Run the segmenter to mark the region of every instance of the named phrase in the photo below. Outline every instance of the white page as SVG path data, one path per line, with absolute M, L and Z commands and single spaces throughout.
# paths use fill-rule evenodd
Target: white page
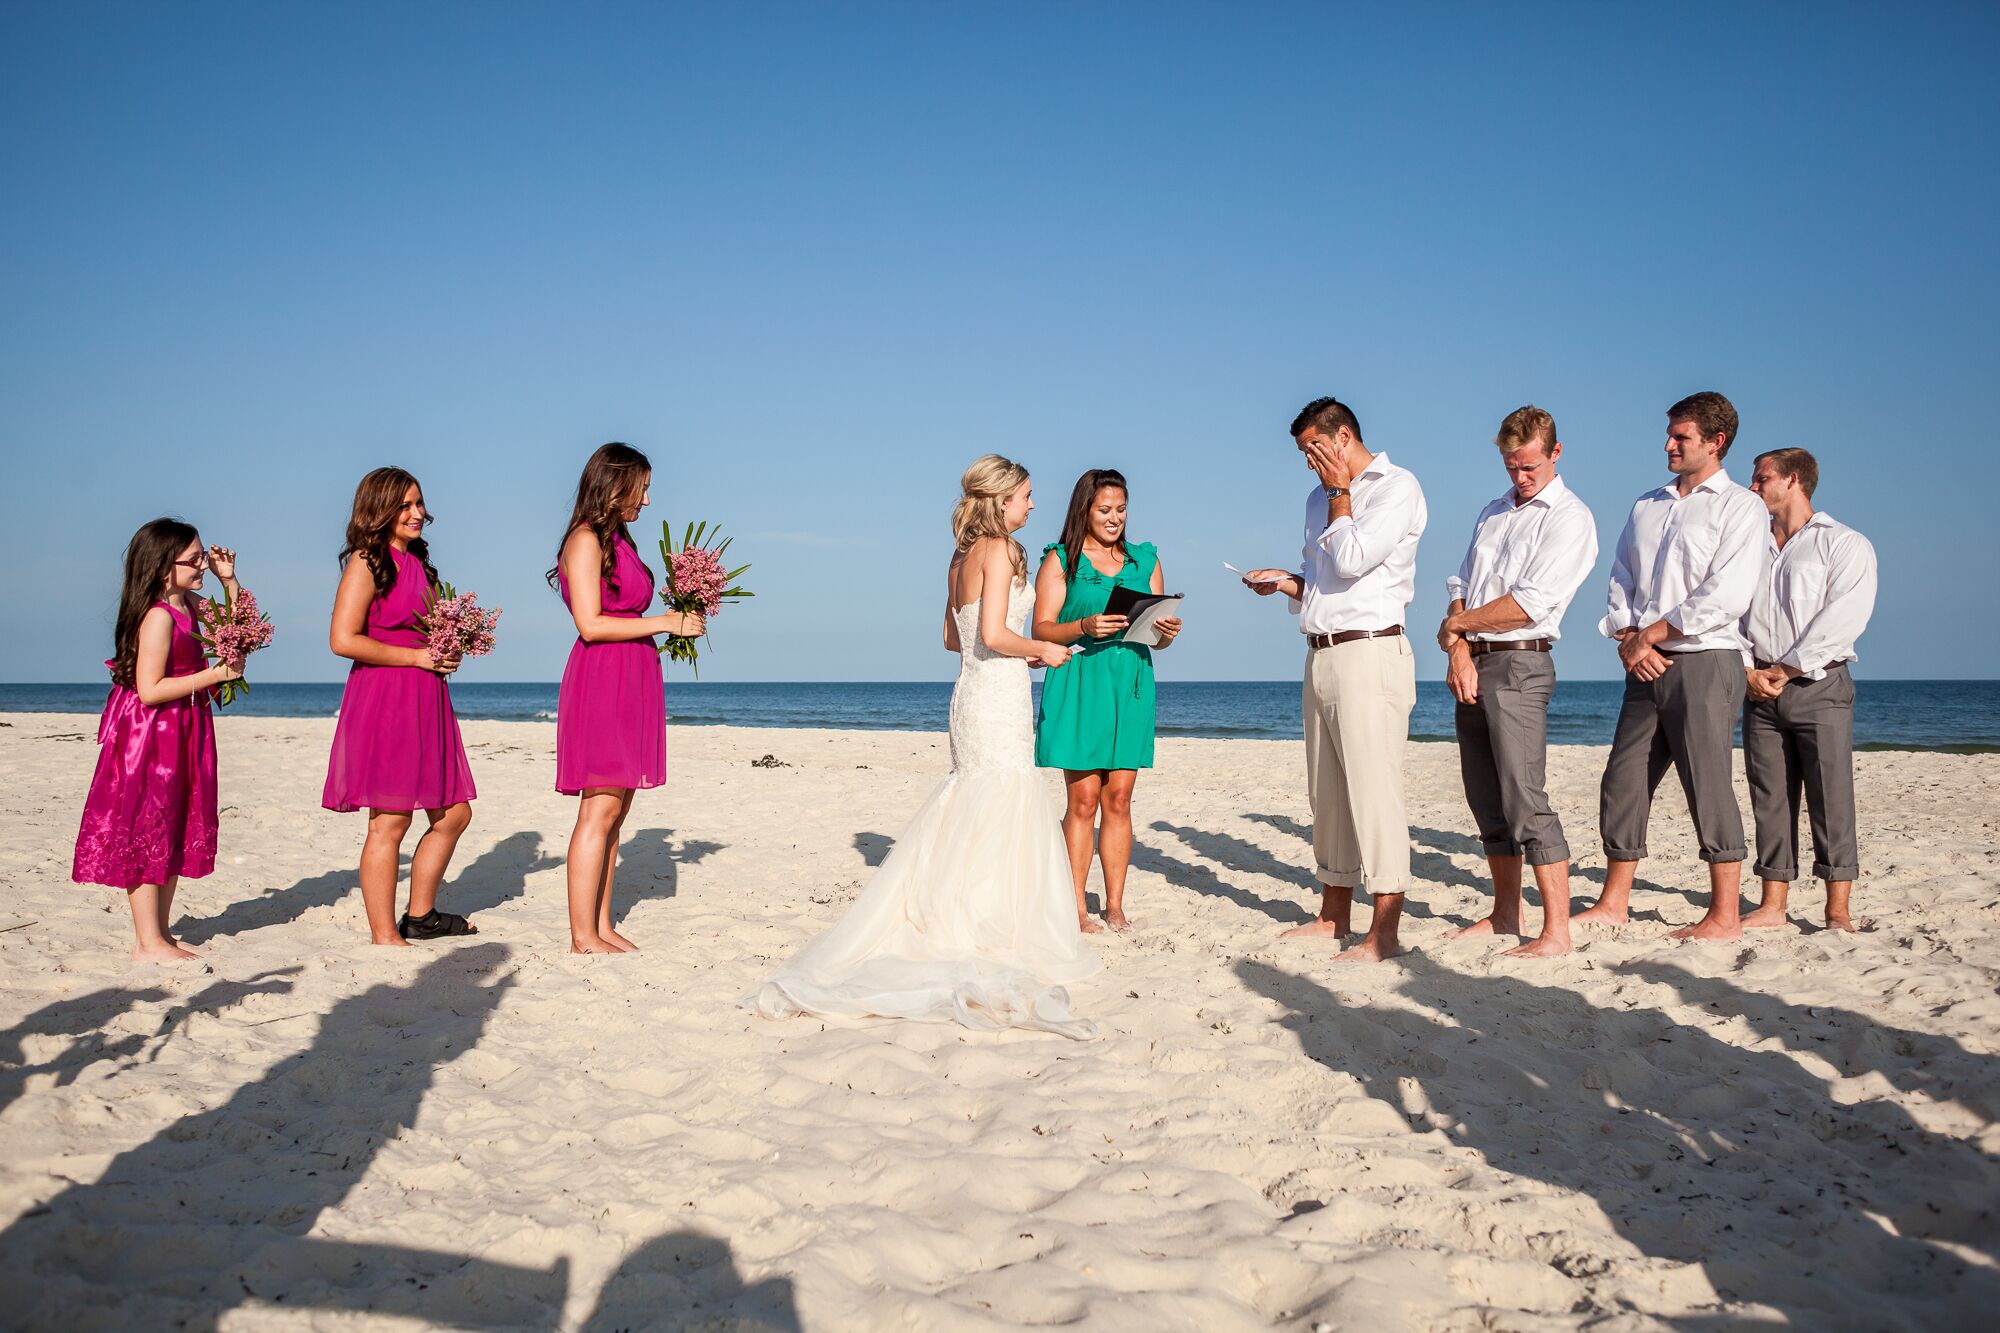
M 1158 620 L 1176 617 L 1185 598 L 1179 596 L 1172 596 L 1150 606 L 1133 619 L 1121 636 L 1122 640 L 1151 648 L 1159 645 L 1161 635 L 1157 627 Z
M 1248 574 L 1225 561 L 1223 562 L 1225 569 L 1236 575 L 1241 579 L 1247 582 L 1252 582 L 1259 586 L 1274 585 L 1282 581 L 1282 577 L 1264 580 L 1253 581 L 1249 579 Z

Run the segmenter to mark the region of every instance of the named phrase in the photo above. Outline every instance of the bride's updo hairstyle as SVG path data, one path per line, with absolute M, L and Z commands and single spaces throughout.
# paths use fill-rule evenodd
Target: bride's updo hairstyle
M 963 553 L 983 537 L 1000 537 L 1008 543 L 1016 580 L 1026 580 L 1026 553 L 1008 528 L 1003 515 L 1004 502 L 1030 477 L 1027 469 L 998 454 L 988 454 L 978 459 L 961 476 L 962 495 L 954 507 L 951 523 L 957 549 Z

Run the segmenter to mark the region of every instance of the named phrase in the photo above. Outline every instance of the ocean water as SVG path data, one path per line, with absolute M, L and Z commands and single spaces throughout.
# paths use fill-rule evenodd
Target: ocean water
M 709 683 L 671 680 L 666 691 L 670 719 L 679 724 L 761 727 L 943 731 L 947 724 L 950 683 Z M 1857 681 L 1856 740 L 1860 748 L 1945 750 L 1964 753 L 2000 751 L 2000 681 Z M 1289 739 L 1300 735 L 1300 686 L 1297 681 L 1185 682 L 1160 682 L 1158 723 L 1160 735 Z M 1618 681 L 1566 681 L 1559 684 L 1550 712 L 1551 743 L 1609 744 L 1622 689 Z M 549 720 L 555 716 L 557 684 L 460 681 L 451 686 L 456 709 L 466 719 Z M 332 716 L 340 703 L 340 683 L 259 683 L 228 712 L 256 716 Z M 106 694 L 103 684 L 0 684 L 0 712 L 99 713 Z M 1410 731 L 1414 740 L 1451 740 L 1453 703 L 1442 682 L 1420 682 Z

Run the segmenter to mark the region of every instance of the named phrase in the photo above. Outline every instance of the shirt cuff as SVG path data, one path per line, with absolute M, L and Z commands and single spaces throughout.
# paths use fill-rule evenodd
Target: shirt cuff
M 1446 582 L 1447 600 L 1461 600 L 1466 598 L 1468 591 L 1468 585 L 1456 575 L 1448 576 Z
M 1798 648 L 1797 646 L 1778 661 L 1780 665 L 1789 666 L 1800 673 L 1799 678 L 1817 682 L 1824 678 L 1826 673 L 1824 664 L 1812 669 L 1807 668 Z

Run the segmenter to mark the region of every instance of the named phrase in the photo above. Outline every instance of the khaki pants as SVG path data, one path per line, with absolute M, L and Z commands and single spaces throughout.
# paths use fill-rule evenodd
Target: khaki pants
M 1403 763 L 1410 715 L 1415 699 L 1414 656 L 1406 636 L 1354 640 L 1328 648 L 1309 650 L 1303 683 L 1303 712 L 1317 877 L 1323 884 L 1339 888 L 1366 887 L 1372 894 L 1403 893 L 1409 881 L 1411 854 L 1404 791 Z

